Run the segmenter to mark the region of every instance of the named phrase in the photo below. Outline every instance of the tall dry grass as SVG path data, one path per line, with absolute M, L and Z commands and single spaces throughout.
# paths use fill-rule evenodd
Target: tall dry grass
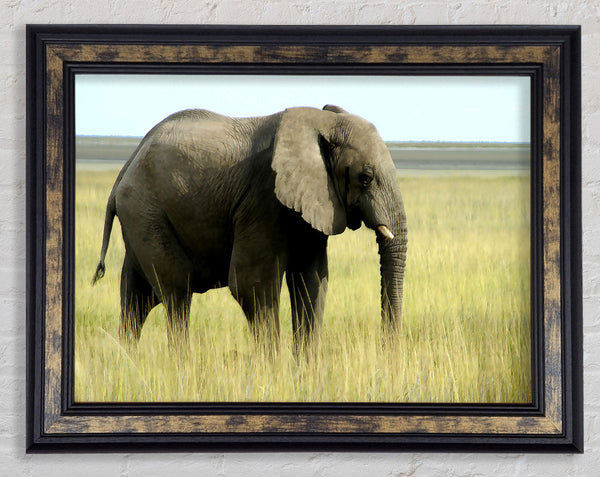
M 330 279 L 324 321 L 315 355 L 309 360 L 296 360 L 292 354 L 290 305 L 285 285 L 282 290 L 280 354 L 268 360 L 255 347 L 243 313 L 226 288 L 194 296 L 190 327 L 190 352 L 181 356 L 167 347 L 165 315 L 162 306 L 153 309 L 145 325 L 138 347 L 126 350 L 118 340 L 120 270 L 124 249 L 117 220 L 114 227 L 106 263 L 106 275 L 94 288 L 89 284 L 99 257 L 106 200 L 118 170 L 96 171 L 77 170 L 76 209 L 76 268 L 75 395 L 77 401 L 153 401 L 456 402 L 517 403 L 531 400 L 530 352 L 529 181 L 527 177 L 415 177 L 399 179 L 408 217 L 409 237 L 403 317 L 397 342 L 382 347 L 378 254 L 373 232 L 364 228 L 329 239 Z

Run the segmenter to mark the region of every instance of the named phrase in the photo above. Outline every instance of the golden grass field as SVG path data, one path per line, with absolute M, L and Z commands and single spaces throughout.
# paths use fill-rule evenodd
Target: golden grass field
M 396 342 L 382 347 L 379 263 L 374 233 L 364 227 L 329 238 L 329 288 L 319 345 L 312 359 L 297 361 L 292 354 L 291 320 L 287 287 L 282 288 L 280 353 L 270 360 L 257 351 L 241 309 L 225 288 L 194 296 L 190 326 L 190 352 L 181 356 L 168 350 L 163 306 L 151 311 L 137 349 L 125 349 L 118 340 L 120 268 L 125 251 L 116 219 L 106 263 L 106 276 L 93 287 L 89 285 L 99 258 L 106 201 L 118 172 L 118 168 L 100 171 L 78 169 L 76 196 L 75 397 L 77 402 L 172 401 L 404 402 L 523 403 L 531 400 L 529 226 L 529 176 L 415 176 L 399 179 L 408 218 L 409 239 L 406 270 L 403 318 Z

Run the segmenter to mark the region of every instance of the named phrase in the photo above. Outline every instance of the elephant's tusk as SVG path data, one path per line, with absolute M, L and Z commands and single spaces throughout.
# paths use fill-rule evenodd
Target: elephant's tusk
M 393 239 L 395 237 L 394 236 L 387 226 L 383 225 L 379 225 L 376 230 L 382 235 L 387 238 L 389 239 Z

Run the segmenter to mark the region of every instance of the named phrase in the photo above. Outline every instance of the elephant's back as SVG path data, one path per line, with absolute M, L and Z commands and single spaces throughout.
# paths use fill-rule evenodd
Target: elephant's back
M 215 167 L 232 166 L 248 157 L 269 147 L 273 140 L 279 119 L 279 115 L 251 118 L 233 118 L 205 110 L 184 110 L 169 116 L 155 127 L 144 140 L 148 142 L 151 148 L 170 152 L 169 159 L 178 156 L 194 162 L 196 166 L 211 166 Z
M 128 191 L 134 190 L 139 194 L 155 197 L 159 200 L 166 200 L 165 194 L 183 195 L 190 191 L 194 183 L 201 182 L 216 170 L 228 167 L 227 161 L 219 151 L 219 138 L 217 132 L 222 130 L 227 121 L 226 117 L 205 110 L 187 110 L 173 114 L 156 125 L 143 139 L 124 169 L 117 192 L 123 195 Z
M 127 168 L 116 192 L 117 209 L 127 207 L 133 194 L 137 196 L 151 207 L 163 210 L 171 219 L 174 224 L 184 224 L 190 221 L 213 222 L 229 212 L 244 192 L 244 183 L 249 182 L 247 171 L 255 169 L 248 162 L 255 163 L 266 154 L 273 142 L 273 138 L 279 119 L 278 115 L 256 118 L 231 118 L 203 110 L 185 110 L 170 116 L 157 125 L 146 135 Z

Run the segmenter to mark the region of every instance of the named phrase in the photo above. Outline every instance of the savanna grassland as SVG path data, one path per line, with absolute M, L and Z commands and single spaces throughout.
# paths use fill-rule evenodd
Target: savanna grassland
M 374 233 L 364 227 L 329 238 L 329 288 L 319 345 L 311 359 L 297 361 L 292 354 L 291 318 L 287 288 L 283 285 L 280 315 L 282 340 L 279 354 L 271 360 L 257 351 L 242 311 L 226 287 L 193 298 L 190 328 L 190 353 L 180 355 L 168 350 L 165 317 L 162 305 L 151 311 L 136 349 L 123 348 L 118 338 L 120 268 L 125 251 L 116 219 L 106 262 L 106 276 L 93 287 L 89 284 L 99 258 L 106 201 L 119 168 L 101 170 L 77 169 L 76 208 L 75 389 L 76 401 L 199 401 L 474 402 L 501 403 L 530 402 L 531 382 L 530 363 L 529 176 L 508 175 L 399 177 L 408 219 L 409 237 L 402 322 L 396 342 L 384 346 L 381 334 L 379 261 Z

